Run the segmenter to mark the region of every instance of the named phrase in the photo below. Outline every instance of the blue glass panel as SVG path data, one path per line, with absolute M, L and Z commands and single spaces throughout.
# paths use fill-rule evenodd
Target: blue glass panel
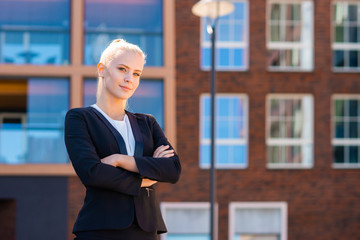
M 23 0 L 11 1 L 5 0 L 0 2 L 0 9 L 5 9 L 8 11 L 3 11 L 0 15 L 0 32 L 4 40 L 0 46 L 0 62 L 19 64 L 55 64 L 57 65 L 69 63 L 69 31 L 70 7 L 69 0 L 55 0 L 51 1 L 39 0 Z
M 234 55 L 233 53 L 234 58 L 233 63 L 234 61 L 234 66 L 243 67 L 245 66 L 244 59 L 244 49 L 238 48 L 239 49 L 234 49 Z
M 217 50 L 217 66 L 229 66 L 230 64 L 230 51 L 229 49 L 221 48 Z
M 201 51 L 201 66 L 205 68 L 209 68 L 211 65 L 211 57 L 210 59 L 211 52 L 210 48 L 202 48 Z
M 231 100 L 231 98 L 225 97 L 220 97 L 220 96 L 215 99 L 217 99 L 216 104 L 216 115 L 219 116 L 229 116 L 230 112 L 229 111 L 229 104 Z
M 244 27 L 243 23 L 236 23 L 233 30 L 234 39 L 231 40 L 235 41 L 245 41 L 244 36 Z
M 161 127 L 164 128 L 164 108 L 163 103 L 164 99 L 163 92 L 163 81 L 159 80 L 141 79 L 140 84 L 138 88 L 135 92 L 133 96 L 128 100 L 127 108 L 130 112 L 139 113 L 146 113 L 151 114 L 154 116 Z M 89 106 L 96 103 L 96 97 L 97 83 L 96 79 L 85 79 L 84 84 L 84 93 L 83 100 L 84 106 Z
M 228 22 L 221 23 L 221 20 L 218 25 L 217 38 L 216 40 L 219 42 L 224 41 L 230 41 L 230 24 L 229 26 Z
M 218 145 L 217 144 L 215 153 L 216 155 L 216 163 L 222 165 L 228 164 L 228 163 L 232 161 L 229 158 L 229 146 L 225 145 Z
M 223 117 L 222 118 L 218 118 L 216 122 L 216 138 L 221 139 L 226 139 L 231 137 L 232 132 L 230 131 L 232 123 L 227 119 Z
M 113 1 L 91 0 L 86 0 L 85 15 L 85 28 L 86 34 L 85 39 L 84 64 L 91 65 L 97 64 L 101 52 L 98 48 L 104 49 L 114 38 L 123 38 L 129 42 L 139 45 L 142 50 L 148 55 L 147 66 L 163 66 L 163 27 L 162 0 L 144 1 Z
M 231 151 L 232 149 L 233 155 L 233 157 L 232 162 L 236 164 L 246 164 L 247 162 L 247 147 L 243 145 L 233 145 Z
M 210 165 L 210 153 L 211 155 L 210 149 L 210 145 L 208 145 L 202 144 L 200 147 L 200 163 L 203 165 Z
M 234 15 L 236 19 L 241 20 L 245 20 L 245 13 L 246 15 L 245 8 L 245 3 L 241 2 L 233 2 L 234 6 L 235 6 L 234 11 L 232 14 Z
M 18 102 L 13 114 L 8 117 L 11 121 L 7 123 L 6 121 L 0 126 L 0 162 L 10 164 L 39 163 L 67 163 L 68 160 L 63 138 L 64 118 L 69 106 L 69 83 L 68 79 L 61 79 L 31 78 L 24 82 L 24 88 L 26 85 L 27 94 L 19 96 L 10 96 Z M 14 79 L 14 86 L 18 84 Z

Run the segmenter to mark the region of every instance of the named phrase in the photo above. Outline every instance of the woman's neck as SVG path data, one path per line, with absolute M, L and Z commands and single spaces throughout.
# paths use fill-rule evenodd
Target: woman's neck
M 121 100 L 113 101 L 115 100 L 109 101 L 105 101 L 107 100 L 103 98 L 99 98 L 96 103 L 97 106 L 111 118 L 115 120 L 123 120 L 125 115 L 125 110 L 126 102 L 125 100 Z

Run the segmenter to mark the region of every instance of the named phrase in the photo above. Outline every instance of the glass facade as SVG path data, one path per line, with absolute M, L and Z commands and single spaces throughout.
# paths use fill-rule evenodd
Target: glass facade
M 231 14 L 221 17 L 219 19 L 217 27 L 216 52 L 216 70 L 246 70 L 248 67 L 248 15 L 248 1 L 238 1 L 234 0 L 233 2 L 235 9 Z M 201 21 L 202 36 L 201 47 L 201 68 L 205 70 L 209 70 L 211 65 L 211 41 L 210 36 L 207 32 L 207 27 L 209 23 L 209 19 L 203 18 Z
M 349 71 L 360 70 L 360 3 L 344 1 L 333 3 L 333 17 L 332 21 L 333 31 L 333 40 L 332 44 L 333 54 L 333 66 L 335 70 L 344 70 Z
M 269 8 L 268 21 L 268 40 L 267 44 L 268 50 L 268 66 L 270 70 L 294 70 L 309 71 L 313 69 L 313 5 L 312 1 L 306 1 L 276 2 L 270 2 Z
M 215 139 L 216 142 L 215 157 L 216 166 L 220 168 L 245 168 L 247 165 L 247 141 L 248 137 L 247 110 L 247 97 L 242 95 L 221 94 L 216 96 L 216 105 L 215 116 L 216 120 Z M 201 101 L 200 124 L 200 134 L 201 138 L 200 147 L 200 166 L 206 168 L 210 166 L 210 117 L 210 95 L 202 95 L 200 101 Z
M 148 56 L 146 66 L 163 66 L 163 5 L 162 0 L 142 1 L 135 1 L 121 0 L 117 1 L 89 0 L 85 0 L 85 41 L 84 64 L 89 65 L 94 65 L 98 63 L 101 53 L 112 40 L 118 38 L 122 38 L 129 42 L 139 45 L 140 47 Z
M 268 120 L 267 136 L 268 166 L 301 167 L 311 167 L 313 163 L 313 100 L 311 96 L 272 96 L 268 98 Z
M 69 64 L 70 59 L 69 56 L 70 47 L 69 49 L 70 0 L 54 0 L 50 1 L 44 0 L 2 0 L 0 3 L 0 9 L 2 9 L 0 16 L 0 63 L 23 64 L 52 65 L 60 65 Z
M 162 80 L 148 79 L 141 79 L 139 86 L 132 97 L 128 101 L 126 109 L 131 112 L 137 113 L 141 113 L 152 114 L 155 118 L 161 127 L 164 128 L 164 105 L 163 82 Z M 93 78 L 89 79 L 85 79 L 84 84 L 84 98 L 83 100 L 84 106 L 89 106 L 96 103 L 97 80 Z
M 342 165 L 355 166 L 360 167 L 360 96 L 335 96 L 333 100 L 333 137 L 332 142 L 333 144 L 334 162 L 335 165 Z
M 65 78 L 31 78 L 27 79 L 22 79 L 0 80 L 0 89 L 1 87 L 0 99 L 0 163 L 13 164 L 40 163 L 67 163 L 68 161 L 63 139 L 64 118 L 69 106 L 69 81 Z

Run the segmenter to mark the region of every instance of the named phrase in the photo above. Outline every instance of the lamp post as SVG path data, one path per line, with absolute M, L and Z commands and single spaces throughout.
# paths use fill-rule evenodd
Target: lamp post
M 215 229 L 215 225 L 214 210 L 216 191 L 215 162 L 215 91 L 216 93 L 215 84 L 215 56 L 216 28 L 219 17 L 226 15 L 230 13 L 234 10 L 234 6 L 231 2 L 222 0 L 201 0 L 195 4 L 192 8 L 192 13 L 197 16 L 206 18 L 209 22 L 207 28 L 208 32 L 211 36 L 211 105 L 211 117 L 210 122 L 211 134 L 211 145 L 210 147 L 211 151 L 210 156 L 211 160 L 210 171 L 210 240 L 217 240 Z

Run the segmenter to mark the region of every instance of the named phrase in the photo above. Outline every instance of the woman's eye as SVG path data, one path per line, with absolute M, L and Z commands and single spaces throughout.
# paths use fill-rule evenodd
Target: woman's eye
M 121 71 L 125 72 L 127 70 L 125 68 L 121 67 L 117 68 Z
M 139 77 L 140 77 L 140 74 L 138 73 L 134 73 L 134 76 Z

